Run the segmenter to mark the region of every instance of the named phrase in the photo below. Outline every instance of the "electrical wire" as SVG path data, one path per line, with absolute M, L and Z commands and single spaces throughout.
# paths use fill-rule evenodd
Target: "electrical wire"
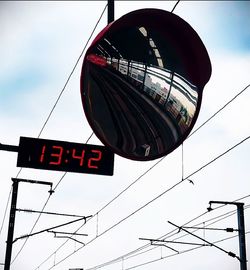
M 161 162 L 166 157 L 163 157 L 153 165 L 128 186 L 117 195 L 110 201 L 97 212 L 93 217 L 97 215 L 97 213 L 99 213 L 118 198 L 126 191 L 136 183 L 144 176 Z M 197 170 L 186 177 L 176 184 L 178 185 L 185 180 L 191 181 L 187 178 L 189 178 L 203 169 L 212 163 L 226 154 L 250 138 L 250 136 L 249 136 L 244 139 L 215 158 L 206 164 L 201 167 Z M 199 127 L 191 134 L 188 138 L 210 121 L 220 112 L 228 106 L 234 100 L 244 92 L 247 90 L 250 85 L 248 85 L 236 95 L 221 108 L 216 112 Z M 58 248 L 60 249 L 67 241 L 66 241 Z M 80 230 L 81 226 L 80 228 L 77 230 Z
M 198 226 L 208 222 L 212 220 L 217 219 L 217 220 L 209 224 L 208 224 L 203 228 L 205 228 L 214 224 L 229 217 L 233 215 L 237 212 L 236 210 L 232 210 L 232 211 L 226 213 L 222 215 L 220 215 L 216 217 L 199 223 L 194 225 L 194 226 Z M 152 247 L 152 248 L 145 251 L 143 251 L 140 253 L 137 252 L 137 250 L 132 251 L 129 253 L 120 257 L 128 259 L 134 257 L 148 252 L 152 250 L 158 248 L 156 247 Z M 171 237 L 172 237 L 178 233 L 178 231 L 179 230 L 175 229 L 170 232 L 162 236 L 157 238 L 156 240 L 161 240 L 159 239 L 165 240 Z M 185 234 L 172 240 L 174 241 L 178 240 L 188 235 L 189 234 Z M 150 244 L 147 244 L 137 249 L 140 250 L 141 250 L 146 248 L 150 246 Z M 187 225 L 196 219 L 193 219 L 193 220 L 186 223 L 182 225 L 182 227 Z M 204 213 L 196 218 L 197 219 L 205 214 L 209 213 L 208 212 L 208 211 Z M 244 209 L 248 209 L 250 206 L 250 205 L 248 205 L 244 207 Z M 199 230 L 198 229 L 196 229 L 191 232 L 195 232 Z M 225 205 L 224 205 L 221 207 L 225 207 Z M 89 269 L 88 269 L 86 270 L 91 270 Z
M 116 198 L 112 200 L 112 202 L 116 199 L 124 192 L 130 187 L 134 184 L 132 182 L 132 184 L 117 196 L 116 197 Z M 217 113 L 215 114 L 210 118 L 206 121 L 206 123 L 212 119 Z M 211 163 L 215 161 L 214 159 L 213 161 L 212 161 L 208 164 L 205 165 L 207 166 Z M 143 174 L 138 180 L 147 173 L 147 172 Z M 176 7 L 179 2 L 180 1 L 178 1 L 175 6 L 174 8 Z M 164 159 L 162 158 L 161 160 L 157 162 L 157 164 L 161 161 Z M 227 150 L 230 151 L 234 148 Z M 204 168 L 200 168 L 199 170 L 203 169 Z M 226 107 L 229 103 L 225 106 L 223 107 Z M 246 141 L 249 137 L 245 139 Z M 239 143 L 240 145 L 243 141 Z M 63 179 L 60 179 L 60 183 L 61 181 Z M 156 166 L 156 164 L 154 165 L 152 166 Z M 215 158 L 217 159 L 220 157 Z M 137 182 L 136 180 L 134 183 Z M 59 182 L 57 185 L 58 187 Z M 223 156 L 225 154 L 224 152 Z M 148 172 L 150 170 L 149 168 Z M 107 207 L 107 206 L 108 205 L 104 206 Z M 185 180 L 187 179 L 182 179 Z M 108 204 L 109 205 L 111 202 Z
M 160 159 L 146 171 L 136 179 L 128 186 L 117 195 L 110 201 L 99 210 L 93 217 L 94 217 L 117 199 L 126 191 L 136 183 L 144 176 L 166 158 L 166 156 L 165 156 Z M 187 139 L 191 137 L 193 134 L 210 121 L 231 103 L 239 96 L 245 92 L 249 87 L 250 85 L 247 85 L 245 88 L 238 93 L 229 101 L 222 107 L 218 110 L 210 117 L 200 126 L 190 135 L 189 135 Z M 244 142 L 246 140 L 250 138 L 248 137 L 236 145 L 232 147 L 225 152 L 218 156 L 214 159 L 200 168 L 196 171 L 191 174 L 181 181 L 178 183 L 180 183 L 185 180 L 186 180 L 195 174 L 199 171 L 203 169 L 212 163 L 216 160 L 224 155 L 233 149 L 237 146 Z M 66 244 L 67 241 L 65 241 L 58 249 L 57 251 L 65 244 Z M 50 258 L 48 257 L 45 261 Z M 78 231 L 80 229 L 79 227 Z
M 248 85 L 243 89 L 239 92 L 232 98 L 223 106 L 218 110 L 210 117 L 198 127 L 191 133 L 190 134 L 188 137 L 188 138 L 190 137 L 206 124 L 212 119 L 219 113 L 224 109 L 238 97 L 246 91 L 250 86 L 250 84 Z
M 172 190 L 181 184 L 185 182 L 186 179 L 187 181 L 189 177 L 194 175 L 213 163 L 214 162 L 228 153 L 244 142 L 250 138 L 250 136 L 247 137 L 225 151 L 221 154 L 216 157 L 212 160 L 205 164 L 195 171 L 169 188 L 157 196 L 152 199 L 142 206 L 137 209 L 133 212 L 116 223 L 85 244 L 84 248 L 85 247 L 92 242 L 101 236 L 105 234 L 120 224 L 140 211 L 152 203 L 160 198 L 164 195 Z M 58 262 L 51 268 L 50 269 L 64 261 L 71 256 L 84 247 L 80 247 L 80 248 L 62 259 L 62 260 Z M 67 239 L 54 253 L 53 254 L 56 252 L 63 246 L 67 243 Z M 79 231 L 83 226 L 82 224 L 72 235 L 73 235 Z M 46 261 L 52 256 L 50 256 L 43 262 L 38 267 L 38 268 Z M 92 218 L 95 216 L 94 214 Z M 99 210 L 98 213 L 100 212 Z
M 152 248 L 143 252 L 132 255 L 129 256 L 129 254 L 138 252 L 136 251 L 142 248 L 142 247 L 125 255 L 119 257 L 110 261 L 94 267 L 88 268 L 85 270 L 95 270 L 112 264 L 117 263 L 122 260 L 126 260 L 131 258 L 148 252 L 153 250 L 154 249 L 159 248 L 156 246 Z M 211 225 L 227 218 L 235 214 L 236 214 L 237 210 L 233 210 L 225 214 L 223 219 L 220 219 L 204 227 L 205 228 L 206 228 Z M 175 229 L 167 234 L 170 236 L 168 238 L 173 236 L 179 233 L 178 229 Z M 180 239 L 190 234 L 185 234 L 181 236 L 172 240 L 173 241 L 179 240 Z M 196 226 L 198 226 L 207 221 L 203 221 L 195 225 Z M 144 264 L 140 264 L 135 267 L 132 268 L 135 268 L 141 266 L 145 265 Z M 230 239 L 235 237 L 237 236 L 233 236 L 229 237 L 224 239 Z M 220 240 L 212 243 L 215 244 L 223 241 Z M 245 207 L 245 209 L 249 209 L 250 204 Z M 223 215 L 220 215 L 212 219 L 221 217 Z M 148 244 L 143 247 L 147 247 L 151 245 L 152 244 Z M 198 231 L 198 229 L 194 230 L 192 232 Z M 196 219 L 203 215 L 203 214 L 199 216 Z M 170 255 L 171 257 L 176 254 L 172 254 L 174 255 Z M 155 262 L 155 260 L 154 260 L 150 263 Z M 208 213 L 208 211 L 204 213 L 204 214 Z M 161 239 L 163 237 L 161 237 L 157 239 Z M 183 252 L 179 252 L 180 255 Z M 187 222 L 186 225 L 190 222 Z M 185 225 L 182 225 L 182 227 L 185 226 Z M 166 256 L 166 258 L 168 257 L 170 256 Z M 223 207 L 225 206 L 224 204 Z M 172 233 L 175 232 L 174 234 Z
M 148 252 L 154 249 L 159 248 L 157 247 L 152 247 L 151 249 L 138 253 L 140 251 L 147 248 L 148 247 L 152 245 L 150 243 L 135 249 L 137 250 L 130 251 L 129 253 L 122 255 L 117 258 L 111 260 L 102 264 L 89 268 L 85 269 L 88 270 L 95 270 L 118 262 L 122 260 L 126 260 L 131 258 Z M 213 220 L 218 219 L 210 224 L 207 224 L 204 228 L 208 227 L 216 223 L 233 215 L 237 212 L 237 210 L 233 210 L 231 211 L 226 213 L 205 221 L 199 223 L 194 225 L 194 226 L 198 226 L 204 223 L 206 223 Z M 165 240 L 179 233 L 178 232 L 178 231 L 179 230 L 175 229 L 170 232 L 162 236 L 157 238 L 156 240 L 160 240 L 161 239 Z M 183 227 L 187 225 L 205 215 L 211 211 L 206 211 L 182 225 L 181 227 Z M 174 241 L 178 240 L 188 235 L 189 234 L 185 234 L 172 240 Z M 234 201 L 234 202 L 250 197 L 250 195 L 248 195 L 241 198 Z M 222 207 L 224 207 L 227 205 L 221 205 L 217 207 L 212 210 L 216 210 Z M 250 204 L 244 207 L 244 209 L 248 209 L 250 206 Z M 196 229 L 191 232 L 199 231 Z
M 99 213 L 112 203 L 117 199 L 125 192 L 135 184 L 144 176 L 154 168 L 167 157 L 165 156 L 160 159 L 153 165 L 137 178 L 123 190 L 118 194 L 110 201 L 99 210 L 98 213 Z M 211 120 L 220 112 L 224 109 L 234 100 L 244 92 L 250 85 L 248 85 L 236 95 L 221 108 L 217 111 L 208 119 L 191 134 L 188 138 L 190 137 L 197 131 Z M 246 140 L 250 138 L 248 137 L 236 145 L 226 151 L 219 156 L 215 158 L 216 159 L 211 161 L 211 162 L 215 162 L 214 161 L 227 153 L 227 151 L 231 151 L 232 149 L 236 147 L 240 144 L 244 142 L 244 140 Z M 182 180 L 187 180 L 187 178 L 190 178 L 195 172 L 192 174 L 191 174 L 184 179 L 183 172 L 183 171 L 182 172 Z M 183 166 L 183 146 L 182 144 L 182 170 L 185 170 L 184 169 Z M 208 164 L 206 164 L 202 167 L 205 167 L 209 165 L 209 162 Z M 199 170 L 203 169 L 204 168 L 200 168 Z
M 131 254 L 140 250 L 143 248 L 150 246 L 150 244 L 148 244 L 143 247 L 136 249 L 136 250 L 129 253 L 124 256 L 120 256 L 120 257 L 113 260 L 111 261 L 113 262 L 107 262 L 99 266 L 93 267 L 85 270 L 93 270 L 116 263 L 122 260 L 125 260 L 125 257 L 131 258 L 142 254 L 158 247 L 153 247 L 152 249 L 148 250 L 145 251 L 135 255 L 131 255 Z M 71 256 L 81 249 L 82 247 L 79 248 L 79 249 L 73 252 L 64 258 L 59 262 L 58 262 L 53 266 L 50 268 L 48 269 L 52 269 L 55 266 L 64 261 Z M 198 218 L 199 218 L 210 211 L 208 211 L 204 213 L 195 218 L 191 221 L 188 222 L 183 225 L 184 226 Z M 175 232 L 174 234 L 175 236 L 178 232 L 177 228 L 176 230 L 175 228 L 174 230 L 167 234 L 173 234 L 171 233 Z M 173 240 L 177 240 L 186 236 L 188 234 L 184 235 Z M 231 214 L 227 216 L 223 218 L 223 219 L 227 218 L 233 214 Z M 224 207 L 225 205 L 217 207 L 217 208 Z M 195 226 L 202 224 L 204 222 L 202 222 L 196 225 Z M 206 227 L 211 225 L 215 223 L 214 221 L 213 223 L 206 226 Z M 230 211 L 234 213 L 235 215 L 236 211 Z M 170 237 L 174 236 L 172 235 L 168 236 Z M 221 219 L 216 222 L 223 220 Z M 193 231 L 197 231 L 197 229 Z M 249 204 L 248 207 L 246 208 L 249 208 Z M 39 268 L 41 266 L 40 264 Z M 216 243 L 215 241 L 214 243 Z M 39 269 L 38 267 L 37 269 Z
M 62 89 L 57 99 L 43 125 L 38 135 L 38 139 L 40 137 L 51 116 L 61 97 L 67 86 L 69 81 L 70 81 L 71 77 L 73 74 L 76 68 L 86 49 L 88 44 L 94 33 L 105 11 L 107 7 L 107 4 L 106 4 L 97 22 L 88 39 L 76 62 L 70 74 L 67 79 L 65 84 Z
M 1 226 L 0 231 L 0 236 L 3 228 L 3 227 L 6 216 L 9 203 L 13 188 L 11 187 L 8 197 L 4 213 L 4 215 Z
M 40 218 L 46 206 L 47 205 L 51 195 L 51 193 L 48 198 L 47 199 L 47 200 L 42 209 L 41 212 L 35 222 L 31 229 L 29 234 L 33 234 L 32 233 Z M 11 262 L 12 265 L 17 258 L 24 248 L 24 247 L 26 244 L 29 238 L 30 237 L 27 237 L 24 242 L 23 244 L 17 253 L 14 258 Z
M 160 258 L 153 260 L 140 264 L 127 268 L 123 269 L 125 270 L 129 270 L 133 269 L 150 264 L 158 261 L 173 257 L 189 252 L 193 251 L 201 248 L 205 246 L 199 246 L 197 247 L 196 247 L 181 251 L 179 253 L 175 253 L 170 255 L 164 256 Z M 214 242 L 212 243 L 215 244 L 234 238 L 238 236 L 237 235 L 235 236 L 228 237 Z M 250 233 L 250 231 L 248 231 L 244 234 L 246 235 Z
M 48 116 L 45 121 L 38 135 L 38 139 L 40 137 L 52 114 L 68 84 L 68 83 L 74 72 L 86 48 L 96 29 L 107 7 L 107 4 L 106 4 L 97 22 L 88 39 L 75 64 L 71 72 L 66 81 L 66 82 L 59 95 Z M 26 244 L 29 238 L 26 238 L 25 241 L 20 249 L 17 253 L 17 254 L 12 261 L 11 264 L 16 260 L 18 256 L 21 252 Z M 42 214 L 43 213 L 40 213 L 33 226 L 29 234 L 31 234 L 32 233 L 40 218 Z M 47 199 L 41 211 L 42 212 L 43 212 L 48 203 L 51 196 L 51 194 L 50 194 Z M 67 172 L 65 172 L 59 181 L 54 189 L 54 192 L 62 180 L 65 176 Z M 21 168 L 18 173 L 17 176 L 19 175 L 22 169 L 23 168 Z M 92 137 L 93 133 L 92 133 L 88 139 L 87 141 Z

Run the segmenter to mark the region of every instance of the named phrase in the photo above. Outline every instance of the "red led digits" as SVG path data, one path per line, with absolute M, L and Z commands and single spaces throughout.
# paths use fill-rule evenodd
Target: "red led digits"
M 44 160 L 44 157 L 46 146 L 45 144 L 42 148 L 42 152 L 40 158 L 40 159 L 41 164 Z
M 77 155 L 76 153 L 76 149 L 73 149 L 72 152 L 72 158 L 77 159 L 81 160 L 80 161 L 80 166 L 83 166 L 85 153 L 85 150 L 83 150 L 81 151 L 81 155 Z
M 97 165 L 93 165 L 92 162 L 96 162 L 101 160 L 102 156 L 102 152 L 98 150 L 91 150 L 92 153 L 96 153 L 97 155 L 97 157 L 93 157 L 88 160 L 88 168 L 91 168 L 98 169 L 98 166 Z
M 22 137 L 20 137 L 17 165 L 18 167 L 22 167 L 39 169 L 60 171 L 84 173 L 106 175 L 113 175 L 114 154 L 103 146 L 75 143 L 70 142 L 41 139 Z
M 64 147 L 58 146 L 54 146 L 53 144 L 52 148 L 54 149 L 58 149 L 60 151 L 57 153 L 51 153 L 51 157 L 55 157 L 57 159 L 54 161 L 50 161 L 49 164 L 54 165 L 60 165 L 62 160 L 63 148 Z

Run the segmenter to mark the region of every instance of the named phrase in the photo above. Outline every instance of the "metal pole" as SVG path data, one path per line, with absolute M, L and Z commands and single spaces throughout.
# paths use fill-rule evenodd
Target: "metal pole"
M 11 259 L 12 249 L 13 240 L 14 230 L 15 220 L 16 208 L 18 189 L 18 184 L 19 182 L 16 178 L 12 179 L 13 183 L 12 198 L 10 212 L 9 222 L 8 233 L 6 250 L 5 259 L 4 270 L 9 270 L 10 268 Z
M 244 203 L 237 203 L 237 209 L 238 221 L 239 239 L 240 260 L 240 262 L 241 270 L 247 270 L 247 266 L 246 251 L 245 234 L 244 217 Z
M 244 203 L 238 202 L 234 202 L 216 201 L 211 201 L 209 202 L 210 206 L 208 209 L 212 210 L 211 205 L 212 203 L 223 204 L 228 205 L 226 204 L 236 205 L 237 207 L 238 224 L 239 238 L 239 242 L 240 260 L 240 269 L 243 270 L 247 270 L 247 265 L 246 250 L 245 235 L 244 216 Z
M 108 24 L 114 21 L 114 0 L 108 0 Z
M 1 144 L 0 142 L 0 150 L 9 151 L 14 152 L 18 152 L 19 148 L 19 146 L 9 145 Z

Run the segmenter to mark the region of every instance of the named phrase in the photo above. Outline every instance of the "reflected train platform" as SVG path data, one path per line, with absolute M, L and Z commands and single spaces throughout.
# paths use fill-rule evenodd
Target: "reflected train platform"
M 186 22 L 176 15 L 163 10 L 149 9 L 143 9 L 129 13 L 109 25 L 101 31 L 89 48 L 84 59 L 81 76 L 81 93 L 84 111 L 88 121 L 97 136 L 103 144 L 109 147 L 116 153 L 126 158 L 137 160 L 150 160 L 158 158 L 171 152 L 183 142 L 190 132 L 195 123 L 199 113 L 202 97 L 202 91 L 211 74 L 211 64 L 206 49 L 195 31 Z

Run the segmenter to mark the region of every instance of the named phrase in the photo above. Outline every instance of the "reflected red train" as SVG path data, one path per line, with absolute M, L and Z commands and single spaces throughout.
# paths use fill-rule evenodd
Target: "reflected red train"
M 106 67 L 107 66 L 107 62 L 105 58 L 101 56 L 94 54 L 90 54 L 88 55 L 87 56 L 87 60 L 93 63 L 102 67 Z

